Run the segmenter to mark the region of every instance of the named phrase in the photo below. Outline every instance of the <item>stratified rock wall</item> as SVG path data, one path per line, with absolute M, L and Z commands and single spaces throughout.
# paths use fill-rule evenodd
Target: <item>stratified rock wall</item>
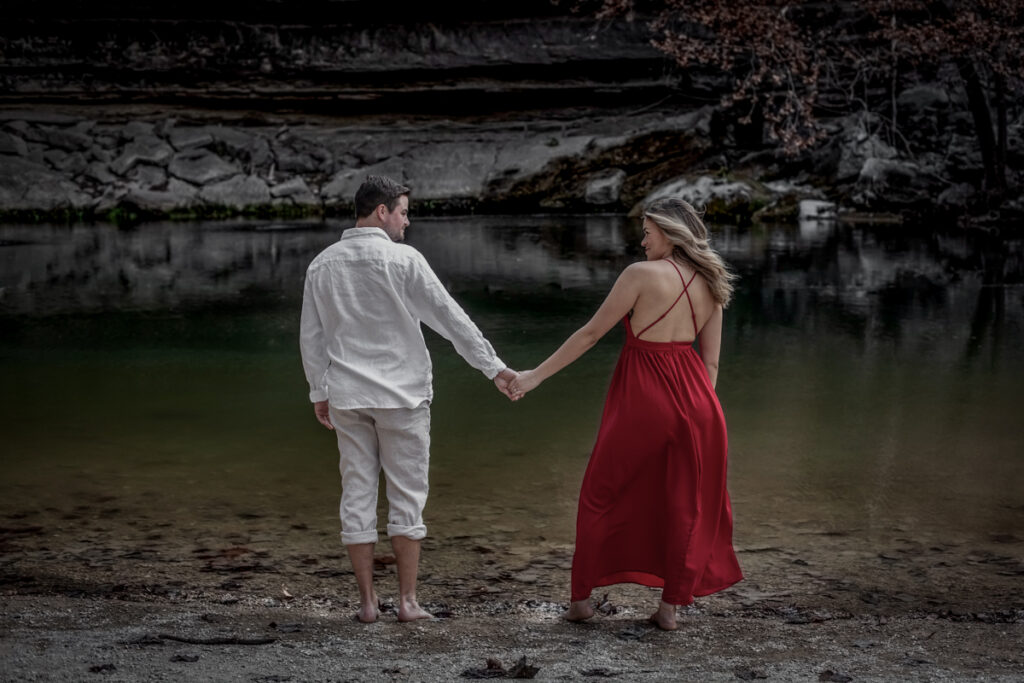
M 245 126 L 202 123 L 158 117 L 95 120 L 27 111 L 0 111 L 0 202 L 7 211 L 61 211 L 105 214 L 117 209 L 141 215 L 213 215 L 221 212 L 348 213 L 357 187 L 368 174 L 386 174 L 408 184 L 421 211 L 476 210 L 532 211 L 600 206 L 628 209 L 668 173 L 666 155 L 679 160 L 672 172 L 682 172 L 710 149 L 706 137 L 710 108 L 669 116 L 662 113 L 630 118 L 627 129 L 617 116 L 568 122 L 494 122 L 467 130 L 465 126 L 437 122 L 408 127 L 392 125 L 331 126 L 290 123 Z M 603 185 L 598 196 L 592 188 L 610 177 L 618 182 Z
M 899 98 L 896 128 L 870 112 L 831 107 L 824 142 L 798 157 L 788 158 L 722 103 L 732 84 L 727 75 L 706 70 L 679 71 L 651 46 L 647 21 L 599 21 L 547 0 L 518 3 L 373 3 L 366 0 L 256 1 L 239 10 L 220 5 L 95 2 L 7 2 L 0 32 L 0 216 L 15 219 L 55 217 L 116 217 L 348 214 L 355 189 L 368 173 L 392 175 L 413 187 L 418 211 L 631 211 L 648 196 L 671 193 L 735 218 L 796 219 L 802 199 L 829 200 L 843 209 L 912 213 L 919 218 L 944 217 L 985 206 L 978 180 L 985 174 L 957 74 L 924 81 L 909 73 Z M 1024 180 L 1024 120 L 1013 110 L 1008 132 L 1007 170 L 1010 187 Z M 1005 202 L 1002 209 L 1024 215 L 1024 199 Z

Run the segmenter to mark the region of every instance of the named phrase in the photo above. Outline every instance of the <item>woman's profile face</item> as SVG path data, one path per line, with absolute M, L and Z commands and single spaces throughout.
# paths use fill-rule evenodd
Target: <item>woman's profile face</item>
M 654 222 L 646 217 L 643 222 L 643 227 L 644 237 L 641 244 L 645 251 L 646 257 L 648 261 L 658 260 L 666 258 L 672 253 L 672 245 L 662 230 Z

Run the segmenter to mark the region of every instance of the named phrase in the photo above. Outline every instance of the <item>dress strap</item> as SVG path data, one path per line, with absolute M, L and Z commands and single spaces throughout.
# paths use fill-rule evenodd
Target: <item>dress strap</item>
M 696 275 L 696 271 L 690 281 L 686 282 L 678 266 L 670 259 L 665 259 L 670 263 L 677 272 L 684 287 L 683 291 L 679 294 L 671 306 L 659 317 L 634 336 L 638 338 L 645 332 L 663 319 L 668 315 L 685 293 L 690 304 L 691 313 L 694 323 L 695 334 L 696 332 L 696 322 L 693 310 L 692 301 L 689 296 L 688 291 L 689 284 L 692 282 Z
M 686 294 L 691 312 L 691 317 L 694 329 L 695 337 L 699 334 L 694 308 L 688 290 L 689 285 L 693 282 L 697 274 L 696 270 L 691 277 L 689 282 L 684 285 L 684 293 Z

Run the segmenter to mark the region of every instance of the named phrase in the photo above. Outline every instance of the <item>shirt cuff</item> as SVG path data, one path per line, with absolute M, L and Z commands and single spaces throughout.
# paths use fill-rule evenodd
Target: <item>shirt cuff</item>
M 328 400 L 328 393 L 326 388 L 312 388 L 309 394 L 310 401 L 314 403 L 320 402 Z
M 509 367 L 499 359 L 495 358 L 495 361 L 484 370 L 484 373 L 491 381 L 504 370 Z

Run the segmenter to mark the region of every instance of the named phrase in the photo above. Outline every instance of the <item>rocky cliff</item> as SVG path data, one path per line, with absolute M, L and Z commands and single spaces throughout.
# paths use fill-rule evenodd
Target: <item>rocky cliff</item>
M 906 212 L 922 218 L 963 213 L 973 199 L 980 162 L 961 95 L 952 81 L 925 82 L 900 94 L 901 124 L 915 144 L 912 155 L 881 136 L 872 115 L 836 112 L 824 143 L 799 158 L 789 158 L 736 123 L 735 114 L 719 105 L 729 83 L 720 74 L 675 71 L 649 44 L 644 21 L 600 23 L 545 1 L 502 6 L 454 2 L 441 10 L 403 2 L 382 9 L 361 0 L 327 0 L 303 3 L 256 2 L 242 16 L 209 13 L 200 5 L 14 3 L 0 33 L 0 213 L 8 218 L 109 217 L 348 214 L 354 189 L 367 173 L 391 174 L 413 187 L 416 211 L 629 211 L 654 193 L 674 193 L 738 219 L 795 217 L 803 199 L 827 200 L 813 209 Z M 1024 165 L 1021 119 L 1010 125 L 1010 171 L 1017 180 Z

